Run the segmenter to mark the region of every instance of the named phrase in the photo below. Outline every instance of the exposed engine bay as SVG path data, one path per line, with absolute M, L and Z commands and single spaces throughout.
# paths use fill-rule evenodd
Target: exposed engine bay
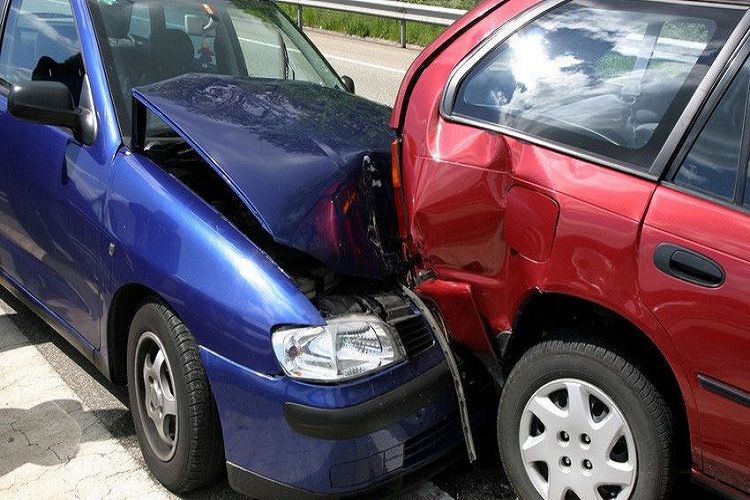
M 294 282 L 297 286 L 318 308 L 324 317 L 348 314 L 373 312 L 387 321 L 414 315 L 403 298 L 385 291 L 396 289 L 396 276 L 381 282 L 337 274 L 315 258 L 293 248 L 277 243 L 261 225 L 230 187 L 202 157 L 183 140 L 171 137 L 154 140 L 144 148 L 144 152 L 151 160 L 177 179 L 226 218 L 270 257 Z
M 329 293 L 339 284 L 340 278 L 316 259 L 298 250 L 277 243 L 264 229 L 239 198 L 226 183 L 201 157 L 197 152 L 181 139 L 169 139 L 151 142 L 143 151 L 153 161 L 181 182 L 220 213 L 260 248 L 269 255 L 276 264 L 290 276 L 301 291 L 311 300 Z
M 380 282 L 335 273 L 318 260 L 300 251 L 278 243 L 268 234 L 243 203 L 221 177 L 201 157 L 196 151 L 183 141 L 175 138 L 160 139 L 146 146 L 144 152 L 153 161 L 184 184 L 226 218 L 261 249 L 286 273 L 326 319 L 357 314 L 372 314 L 379 317 L 396 331 L 405 353 L 409 357 L 417 355 L 434 345 L 435 339 L 423 317 L 400 291 L 397 275 Z

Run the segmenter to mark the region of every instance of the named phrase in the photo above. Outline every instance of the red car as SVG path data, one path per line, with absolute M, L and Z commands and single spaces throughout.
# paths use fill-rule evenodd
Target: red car
M 522 500 L 666 499 L 681 472 L 737 498 L 750 498 L 750 108 L 750 15 L 747 2 L 695 2 L 635 0 L 487 0 L 445 32 L 415 60 L 401 87 L 390 125 L 397 131 L 393 167 L 401 232 L 414 286 L 439 307 L 454 341 L 472 349 L 503 388 L 498 413 L 498 441 L 505 470 Z

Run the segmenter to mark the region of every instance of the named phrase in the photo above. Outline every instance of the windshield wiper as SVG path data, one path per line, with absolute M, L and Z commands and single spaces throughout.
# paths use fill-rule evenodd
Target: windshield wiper
M 294 71 L 290 63 L 289 54 L 281 32 L 277 32 L 278 39 L 281 52 L 283 69 L 283 79 L 289 79 L 291 74 L 291 79 L 294 79 Z

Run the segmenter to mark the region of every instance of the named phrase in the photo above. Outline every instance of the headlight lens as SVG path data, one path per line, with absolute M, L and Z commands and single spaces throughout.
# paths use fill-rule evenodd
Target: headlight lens
M 297 379 L 320 382 L 338 382 L 355 378 L 381 369 L 405 358 L 403 348 L 390 326 L 375 316 L 365 315 L 348 315 L 329 320 L 325 326 L 315 327 L 295 327 L 279 329 L 272 334 L 272 341 L 275 354 L 286 374 Z

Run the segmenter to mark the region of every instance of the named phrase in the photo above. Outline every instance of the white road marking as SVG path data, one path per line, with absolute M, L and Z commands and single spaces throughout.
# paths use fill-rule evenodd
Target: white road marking
M 401 69 L 364 62 L 357 60 L 323 53 L 325 57 L 330 60 L 334 60 L 367 67 L 380 70 L 392 72 L 401 75 L 405 75 L 406 71 Z
M 406 71 L 401 69 L 365 62 L 349 58 L 323 53 L 324 57 L 329 60 L 333 60 L 363 66 L 365 67 L 379 70 L 392 72 L 404 76 Z M 275 45 L 270 43 L 253 40 L 243 37 L 238 37 L 240 41 L 251 43 L 272 48 L 280 49 L 278 44 Z M 299 53 L 299 50 L 290 47 L 289 52 L 295 52 Z

